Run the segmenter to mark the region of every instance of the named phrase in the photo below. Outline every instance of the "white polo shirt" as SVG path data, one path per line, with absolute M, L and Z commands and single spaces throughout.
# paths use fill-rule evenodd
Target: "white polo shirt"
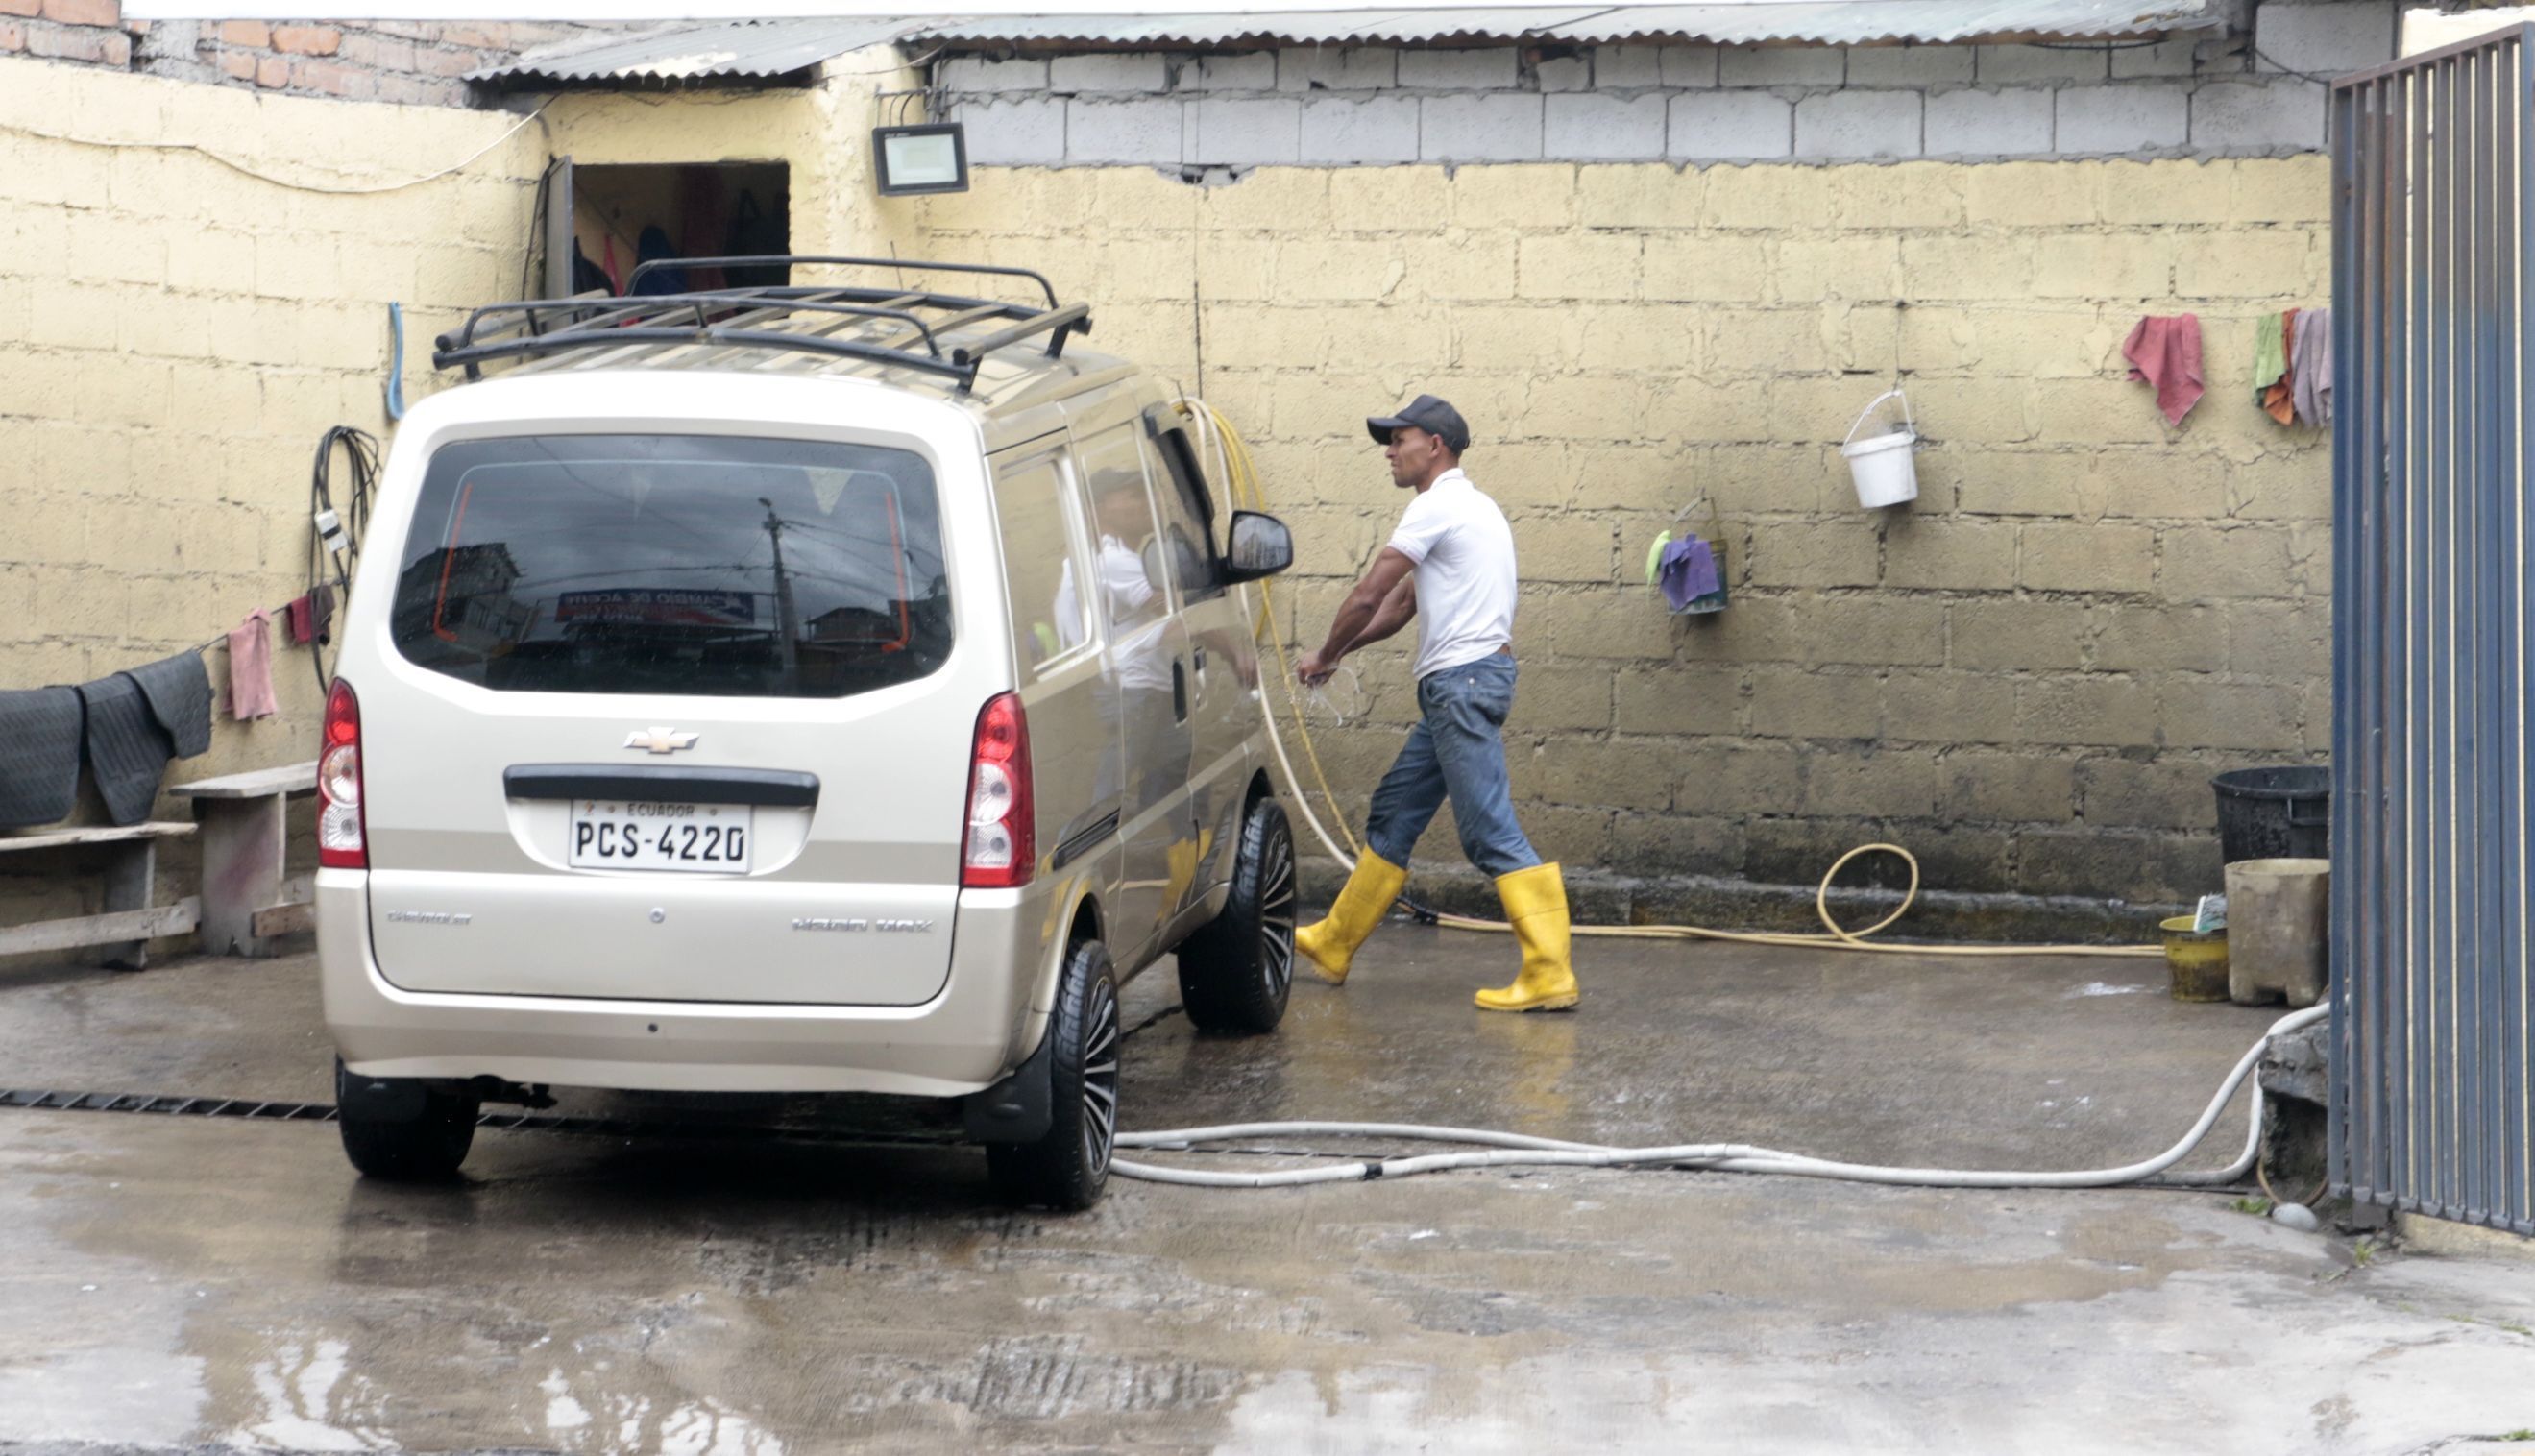
M 1409 504 L 1388 545 L 1415 563 L 1415 593 L 1420 630 L 1419 648 L 1413 671 L 1416 678 L 1480 660 L 1510 645 L 1517 596 L 1515 552 L 1510 527 L 1501 510 L 1457 468 L 1448 471 Z

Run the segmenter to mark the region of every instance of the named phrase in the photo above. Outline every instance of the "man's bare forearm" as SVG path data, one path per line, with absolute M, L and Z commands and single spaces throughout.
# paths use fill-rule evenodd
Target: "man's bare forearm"
M 1371 622 L 1356 636 L 1346 650 L 1352 652 L 1394 636 L 1415 617 L 1414 592 L 1408 588 L 1410 583 L 1402 583 L 1375 614 Z
M 1333 665 L 1357 644 L 1376 622 L 1380 614 L 1379 604 L 1364 600 L 1361 591 L 1351 593 L 1335 614 L 1320 651 L 1323 660 Z

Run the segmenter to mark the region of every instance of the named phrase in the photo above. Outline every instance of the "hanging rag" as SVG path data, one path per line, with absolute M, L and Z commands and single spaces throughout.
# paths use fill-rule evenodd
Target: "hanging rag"
M 2257 394 L 2261 406 L 2278 424 L 2292 425 L 2295 419 L 2291 373 L 2293 369 L 2295 328 L 2299 310 L 2292 309 L 2264 322 L 2264 326 L 2278 335 L 2281 366 L 2279 374 L 2268 377 L 2268 381 Z
M 1647 585 L 1652 586 L 1658 584 L 1658 574 L 1663 554 L 1673 539 L 1670 530 L 1666 529 L 1658 534 L 1651 545 L 1645 562 L 1644 578 Z
M 77 691 L 63 686 L 0 693 L 0 828 L 52 823 L 69 817 L 76 803 L 83 722 L 82 700 Z
M 2288 373 L 2288 349 L 2280 316 L 2265 316 L 2256 321 L 2256 340 L 2252 376 L 2255 400 L 2259 405 L 2267 389 L 2281 380 Z
M 189 650 L 124 673 L 140 688 L 155 720 L 171 740 L 176 756 L 190 758 L 208 751 L 211 741 L 213 692 L 200 652 Z
M 595 292 L 612 295 L 614 290 L 607 273 L 587 258 L 577 236 L 572 243 L 572 288 L 575 294 Z
M 272 683 L 269 615 L 259 608 L 227 635 L 230 682 L 230 711 L 234 718 L 241 721 L 275 715 L 279 710 Z
M 285 607 L 291 640 L 294 645 L 322 644 L 329 640 L 334 602 L 334 587 L 322 582 L 310 592 L 292 600 Z
M 616 296 L 623 296 L 625 292 L 624 271 L 617 260 L 614 244 L 614 237 L 612 232 L 602 236 L 602 256 L 601 265 L 609 282 L 609 293 Z
M 165 728 L 161 727 L 140 686 L 127 674 L 118 673 L 81 686 L 77 691 L 85 708 L 85 748 L 90 769 L 112 824 L 124 825 L 142 821 L 155 802 L 167 761 L 176 748 Z
M 636 296 L 656 296 L 690 291 L 685 270 L 680 268 L 654 268 L 635 278 L 631 290 Z M 671 242 L 666 230 L 656 224 L 648 224 L 642 230 L 638 240 L 637 266 L 672 261 L 681 256 Z
M 1671 609 L 1677 613 L 1690 610 L 1700 599 L 1720 592 L 1721 580 L 1712 549 L 1707 541 L 1696 535 L 1688 535 L 1666 544 L 1658 569 L 1658 582 Z
M 2297 417 L 2310 426 L 2324 427 L 2332 422 L 2332 350 L 2329 307 L 2304 311 L 2298 316 L 2291 365 L 2292 392 Z
M 2194 314 L 2170 317 L 2144 316 L 2126 338 L 2122 351 L 2133 366 L 2129 379 L 2150 383 L 2159 407 L 2171 425 L 2179 426 L 2204 393 L 2199 323 Z

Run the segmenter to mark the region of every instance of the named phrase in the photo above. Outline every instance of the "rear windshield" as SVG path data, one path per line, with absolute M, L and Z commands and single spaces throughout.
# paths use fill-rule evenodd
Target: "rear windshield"
M 579 435 L 474 441 L 444 446 L 431 461 L 399 577 L 391 631 L 399 652 L 416 665 L 492 690 L 603 694 L 666 693 L 736 697 L 839 698 L 922 677 L 939 668 L 953 641 L 937 495 L 931 467 L 915 454 L 878 447 L 719 437 Z

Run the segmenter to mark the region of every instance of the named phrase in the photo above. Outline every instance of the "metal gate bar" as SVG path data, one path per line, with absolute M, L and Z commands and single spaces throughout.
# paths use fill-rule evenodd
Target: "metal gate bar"
M 2528 774 L 2528 568 L 2535 555 L 2526 498 L 2535 458 L 2520 392 L 2535 375 L 2526 250 L 2535 196 L 2535 78 L 2527 64 L 2535 28 L 2521 27 L 2346 78 L 2332 88 L 2335 476 L 2333 1028 L 2330 1155 L 2334 1190 L 2369 1203 L 2535 1234 L 2535 1107 L 2530 1107 Z

